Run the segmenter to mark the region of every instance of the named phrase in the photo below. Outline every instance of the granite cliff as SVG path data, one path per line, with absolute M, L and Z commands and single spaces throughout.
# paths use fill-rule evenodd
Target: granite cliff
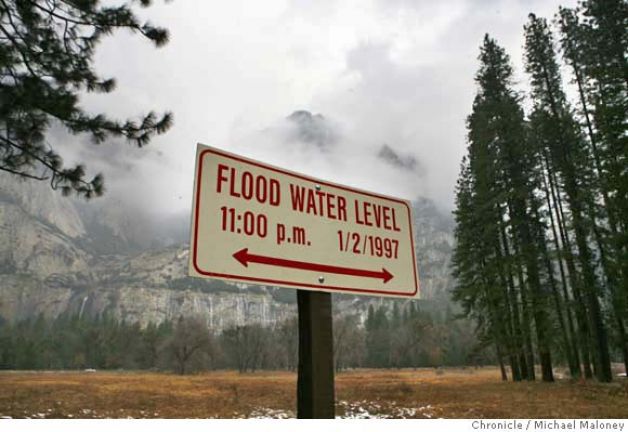
M 71 198 L 64 198 L 44 183 L 24 182 L 0 173 L 0 316 L 9 321 L 41 314 L 50 317 L 66 312 L 92 315 L 109 312 L 119 319 L 143 324 L 176 318 L 180 315 L 201 315 L 213 327 L 219 330 L 230 325 L 257 322 L 268 324 L 282 320 L 296 313 L 295 294 L 293 290 L 194 279 L 186 277 L 188 254 L 187 242 L 188 215 L 160 220 L 146 218 L 141 214 L 130 215 L 107 198 L 87 204 Z M 445 298 L 452 282 L 449 266 L 453 242 L 451 217 L 438 210 L 430 200 L 422 199 L 414 203 L 416 245 L 423 297 L 429 299 Z M 377 298 L 340 295 L 334 297 L 334 307 L 341 312 L 355 312 L 364 315 L 370 303 L 388 301 Z

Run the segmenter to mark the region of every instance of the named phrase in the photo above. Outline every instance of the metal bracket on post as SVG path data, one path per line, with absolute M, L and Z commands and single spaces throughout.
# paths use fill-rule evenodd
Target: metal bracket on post
M 299 348 L 297 394 L 297 417 L 304 419 L 315 419 L 334 418 L 335 414 L 333 351 L 331 293 L 297 290 L 299 333 Z

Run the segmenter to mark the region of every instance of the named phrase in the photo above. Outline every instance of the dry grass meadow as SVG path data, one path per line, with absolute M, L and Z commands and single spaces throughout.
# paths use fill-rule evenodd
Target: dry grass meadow
M 287 372 L 261 372 L 241 375 L 236 372 L 213 372 L 189 376 L 142 372 L 0 372 L 0 418 L 231 418 L 264 417 L 279 418 L 294 417 L 296 374 Z M 610 384 L 564 380 L 551 384 L 536 382 L 501 382 L 497 368 L 469 369 L 421 370 L 361 370 L 341 373 L 336 376 L 337 416 L 357 418 L 381 417 L 395 418 L 628 418 L 628 381 L 624 378 Z

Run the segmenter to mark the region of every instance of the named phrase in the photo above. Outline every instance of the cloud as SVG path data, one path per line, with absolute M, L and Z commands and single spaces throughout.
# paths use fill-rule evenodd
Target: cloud
M 158 213 L 190 212 L 196 142 L 200 142 L 337 182 L 402 197 L 427 196 L 446 209 L 453 207 L 453 190 L 466 140 L 465 122 L 475 93 L 478 48 L 485 32 L 489 32 L 510 52 L 522 90 L 527 82 L 522 66 L 523 25 L 530 11 L 549 17 L 558 9 L 558 0 L 490 0 L 451 0 L 444 2 L 400 0 L 336 0 L 322 1 L 286 0 L 214 2 L 188 0 L 165 4 L 159 2 L 140 13 L 152 22 L 169 28 L 172 42 L 158 50 L 139 37 L 122 32 L 104 40 L 97 50 L 97 68 L 103 75 L 117 77 L 118 89 L 110 95 L 90 95 L 82 99 L 89 112 L 104 112 L 116 118 L 136 117 L 150 110 L 172 110 L 175 115 L 175 127 L 140 151 L 122 142 L 92 146 L 76 137 L 62 138 L 68 159 L 84 161 L 95 172 L 104 172 L 111 199 Z M 377 156 L 385 145 L 403 159 L 417 161 L 415 170 L 404 170 Z M 285 118 L 299 109 L 313 113 L 304 130 Z M 334 138 L 327 142 L 307 128 L 320 122 Z
M 392 44 L 362 44 L 348 53 L 345 86 L 321 97 L 316 106 L 345 125 L 355 144 L 355 153 L 364 149 L 377 154 L 385 143 L 396 152 L 420 162 L 414 177 L 399 179 L 400 183 L 380 186 L 410 197 L 425 196 L 437 201 L 439 205 L 449 208 L 451 200 L 452 181 L 457 174 L 458 162 L 464 143 L 465 100 L 470 89 L 465 89 L 455 80 L 454 71 L 448 71 L 431 64 L 405 63 L 394 58 Z

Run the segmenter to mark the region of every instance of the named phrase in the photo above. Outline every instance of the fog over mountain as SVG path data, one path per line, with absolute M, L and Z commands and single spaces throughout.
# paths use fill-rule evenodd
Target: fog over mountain
M 118 119 L 151 111 L 173 110 L 176 120 L 171 130 L 140 151 L 122 142 L 108 142 L 96 147 L 58 130 L 48 140 L 59 147 L 68 162 L 85 161 L 90 174 L 104 172 L 109 197 L 126 206 L 145 208 L 152 212 L 170 214 L 188 213 L 191 200 L 195 145 L 200 142 L 337 182 L 411 199 L 421 196 L 432 199 L 447 212 L 453 206 L 453 189 L 465 143 L 465 120 L 473 100 L 478 48 L 485 31 L 497 38 L 511 56 L 521 89 L 527 81 L 523 74 L 521 29 L 530 11 L 549 18 L 561 3 L 568 7 L 576 1 L 456 0 L 445 2 L 394 0 L 335 0 L 315 2 L 295 0 L 212 2 L 190 0 L 158 3 L 140 13 L 151 21 L 169 28 L 172 41 L 160 50 L 124 31 L 105 39 L 96 51 L 97 69 L 104 77 L 116 77 L 118 85 L 114 93 L 106 95 L 90 94 L 82 99 L 89 111 L 103 111 Z M 313 123 L 324 122 L 330 139 L 324 147 L 320 136 L 292 134 L 297 130 L 288 114 L 311 112 Z M 385 146 L 417 165 L 413 170 L 396 169 L 376 155 Z

